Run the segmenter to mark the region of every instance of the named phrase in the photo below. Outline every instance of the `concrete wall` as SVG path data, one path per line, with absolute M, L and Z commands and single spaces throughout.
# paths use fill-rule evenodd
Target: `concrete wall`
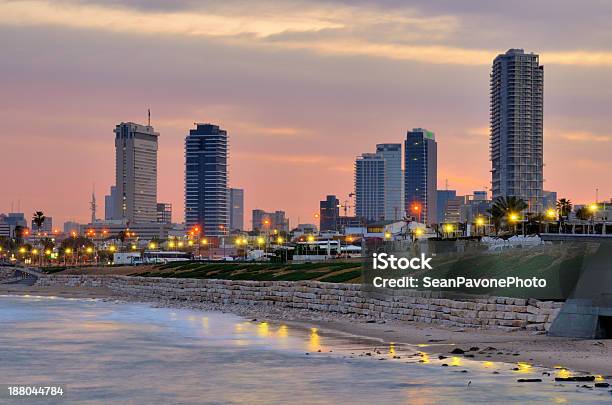
M 358 284 L 325 283 L 314 281 L 292 282 L 213 280 L 157 278 L 117 276 L 55 275 L 38 278 L 37 285 L 43 286 L 106 287 L 118 294 L 148 300 L 176 300 L 259 306 L 272 305 L 284 308 L 306 309 L 331 313 L 349 314 L 370 319 L 390 319 L 442 324 L 447 326 L 466 327 L 496 328 L 510 331 L 524 329 L 534 331 L 546 331 L 561 309 L 562 303 L 501 297 L 467 298 L 451 298 L 438 293 L 407 290 L 389 290 L 384 294 L 379 291 L 366 291 Z

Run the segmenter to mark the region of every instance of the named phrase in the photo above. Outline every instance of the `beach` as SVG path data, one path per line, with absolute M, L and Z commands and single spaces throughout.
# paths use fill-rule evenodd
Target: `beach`
M 70 298 L 92 298 L 125 302 L 144 302 L 155 307 L 170 307 L 197 310 L 211 310 L 235 314 L 250 320 L 277 322 L 281 321 L 286 324 L 305 329 L 316 327 L 322 330 L 328 330 L 343 334 L 349 337 L 363 337 L 380 342 L 381 346 L 391 343 L 417 347 L 420 351 L 433 355 L 449 356 L 453 350 L 460 349 L 466 352 L 463 356 L 472 360 L 510 363 L 511 367 L 519 363 L 523 363 L 550 368 L 564 368 L 574 371 L 612 377 L 612 343 L 608 340 L 587 340 L 553 337 L 526 331 L 509 332 L 489 329 L 447 327 L 440 325 L 388 320 L 375 322 L 357 317 L 340 314 L 298 309 L 276 308 L 272 306 L 258 306 L 165 300 L 150 301 L 119 294 L 105 288 L 97 288 L 49 286 L 0 285 L 0 295 L 52 296 Z

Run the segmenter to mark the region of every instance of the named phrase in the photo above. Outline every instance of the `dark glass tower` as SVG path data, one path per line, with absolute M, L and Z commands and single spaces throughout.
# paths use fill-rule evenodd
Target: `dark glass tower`
M 340 214 L 340 203 L 335 195 L 327 195 L 326 200 L 320 201 L 320 226 L 319 228 L 321 232 L 328 231 L 337 231 L 337 226 L 338 218 Z
M 407 215 L 414 217 L 420 222 L 430 225 L 437 223 L 437 146 L 434 133 L 423 128 L 416 128 L 408 132 L 405 142 L 404 177 L 404 197 Z
M 227 163 L 228 155 L 228 141 L 227 132 L 215 125 L 198 123 L 196 129 L 191 129 L 185 141 L 186 168 L 185 175 L 185 224 L 188 230 L 196 226 L 200 227 L 204 236 L 222 236 L 227 235 L 229 225 L 228 204 L 228 167 Z
M 528 210 L 532 212 L 542 212 L 543 208 L 543 67 L 539 65 L 539 57 L 535 54 L 525 54 L 522 49 L 510 49 L 504 54 L 498 55 L 493 62 L 490 86 L 491 105 L 490 110 L 490 123 L 491 127 L 490 150 L 492 166 L 492 198 L 512 196 L 522 198 L 529 206 Z

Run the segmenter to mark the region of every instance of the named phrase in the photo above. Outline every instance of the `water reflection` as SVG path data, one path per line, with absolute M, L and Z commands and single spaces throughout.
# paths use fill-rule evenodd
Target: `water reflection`
M 404 403 L 416 404 L 445 403 L 609 403 L 609 394 L 603 390 L 580 390 L 571 384 L 557 385 L 552 380 L 528 386 L 516 382 L 518 376 L 507 367 L 499 367 L 499 375 L 494 375 L 490 369 L 500 364 L 488 362 L 477 362 L 457 356 L 445 360 L 392 343 L 382 346 L 379 341 L 348 339 L 344 336 L 315 328 L 308 329 L 269 322 L 252 322 L 229 314 L 153 308 L 138 304 L 118 304 L 102 301 L 0 297 L 0 384 L 67 384 L 71 404 L 158 403 L 162 404 L 237 403 L 305 403 L 312 404 L 335 403 L 367 404 Z M 518 363 L 518 372 L 542 372 L 530 364 Z M 404 360 L 414 354 L 422 364 Z M 440 367 L 443 362 L 462 368 Z M 557 374 L 569 372 L 558 368 Z M 364 356 L 365 351 L 376 355 Z

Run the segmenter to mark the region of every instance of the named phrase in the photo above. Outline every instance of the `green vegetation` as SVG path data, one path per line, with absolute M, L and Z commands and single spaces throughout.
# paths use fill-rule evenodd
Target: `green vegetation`
M 360 282 L 361 272 L 361 262 L 331 262 L 294 264 L 274 263 L 227 263 L 175 262 L 158 266 L 153 270 L 143 273 L 133 273 L 134 276 L 180 278 L 217 279 L 240 280 L 275 281 L 287 281 L 316 280 L 328 282 Z

